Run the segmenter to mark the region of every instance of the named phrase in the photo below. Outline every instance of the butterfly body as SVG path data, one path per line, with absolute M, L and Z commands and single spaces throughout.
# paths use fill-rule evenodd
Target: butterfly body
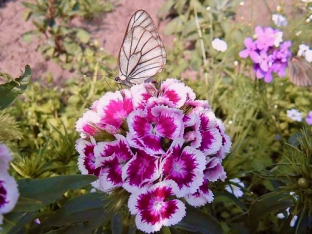
M 115 78 L 115 80 L 125 85 L 130 86 L 150 81 L 154 75 L 162 71 L 163 68 L 166 63 L 166 54 L 163 43 L 160 38 L 155 25 L 153 21 L 147 12 L 143 10 L 139 10 L 134 13 L 129 22 L 118 57 L 119 69 L 119 76 Z

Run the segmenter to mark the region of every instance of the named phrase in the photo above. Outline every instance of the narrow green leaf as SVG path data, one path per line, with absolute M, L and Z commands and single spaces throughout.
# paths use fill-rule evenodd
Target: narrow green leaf
M 252 203 L 249 209 L 249 216 L 250 230 L 251 234 L 256 233 L 259 223 L 264 216 L 274 211 L 277 211 L 285 209 L 293 205 L 293 201 L 288 193 L 281 193 L 271 192 L 273 193 L 266 194 L 260 197 Z
M 18 181 L 18 185 L 20 194 L 20 199 L 15 207 L 14 211 L 27 211 L 36 210 L 56 201 L 67 191 L 70 189 L 77 189 L 85 186 L 96 180 L 96 176 L 86 175 L 70 175 L 66 176 L 60 176 L 41 179 L 23 179 Z M 28 199 L 27 203 L 25 201 Z
M 25 229 L 25 225 L 30 221 L 36 217 L 37 213 L 37 211 L 33 211 L 29 212 L 11 212 L 5 215 L 4 216 L 4 223 L 2 226 L 2 230 L 1 234 L 14 234 L 19 233 L 19 231 L 24 227 Z
M 181 222 L 176 225 L 175 226 L 175 227 L 194 232 L 196 231 L 201 233 L 204 234 L 223 234 L 222 229 L 220 223 L 209 214 L 206 213 L 198 209 L 188 206 L 187 208 L 186 215 Z
M 1 85 L 0 86 L 0 110 L 2 110 L 7 107 L 21 94 L 25 91 L 31 78 L 31 70 L 30 68 L 27 64 L 23 75 L 15 79 Z M 0 72 L 0 76 L 7 77 L 8 77 L 8 75 Z
M 63 207 L 54 214 L 47 219 L 43 221 L 40 225 L 32 230 L 33 233 L 45 233 L 49 230 L 56 227 L 60 228 L 56 233 L 63 233 L 61 232 L 63 229 L 64 233 L 73 233 L 78 228 L 82 228 L 79 223 L 84 224 L 84 232 L 83 233 L 91 231 L 97 228 L 103 224 L 107 218 L 111 217 L 111 214 L 105 212 L 105 204 L 106 200 L 104 198 L 103 193 L 90 193 L 75 197 L 66 202 Z

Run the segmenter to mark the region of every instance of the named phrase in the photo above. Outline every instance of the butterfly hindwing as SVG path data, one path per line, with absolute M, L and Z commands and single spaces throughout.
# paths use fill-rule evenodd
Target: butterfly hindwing
M 122 83 L 129 85 L 138 84 L 152 77 L 159 72 L 161 72 L 166 62 L 166 53 L 162 42 L 159 36 L 155 26 L 149 14 L 143 10 L 138 10 L 130 19 L 124 39 L 119 54 L 119 77 Z

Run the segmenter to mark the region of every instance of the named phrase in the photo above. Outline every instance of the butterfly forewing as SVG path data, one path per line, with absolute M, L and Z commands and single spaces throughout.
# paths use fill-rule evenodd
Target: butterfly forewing
M 290 60 L 288 64 L 289 66 L 289 78 L 292 83 L 298 86 L 312 86 L 312 66 L 303 58 L 296 56 Z
M 138 10 L 131 18 L 128 25 L 125 37 L 120 50 L 119 59 L 119 76 L 121 81 L 125 81 L 124 83 L 128 85 L 141 83 L 149 78 L 154 76 L 156 73 L 161 72 L 166 62 L 166 53 L 162 42 L 159 36 L 154 23 L 148 13 L 143 10 Z

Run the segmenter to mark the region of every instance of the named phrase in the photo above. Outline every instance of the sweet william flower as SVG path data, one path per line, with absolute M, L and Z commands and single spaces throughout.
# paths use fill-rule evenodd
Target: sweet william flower
M 171 226 L 176 224 L 182 220 L 186 213 L 186 208 L 183 202 L 177 199 L 172 198 L 176 193 L 177 189 L 177 185 L 172 181 L 168 180 L 166 181 L 160 182 L 148 188 L 144 188 L 137 192 L 132 194 L 129 199 L 128 204 L 129 209 L 132 215 L 135 215 L 135 221 L 138 228 L 143 231 L 147 233 L 152 233 L 160 230 L 162 226 Z
M 6 145 L 0 143 L 0 232 L 1 230 L 1 225 L 3 222 L 3 214 L 9 213 L 15 206 L 19 197 L 18 185 L 17 184 L 14 178 L 9 175 L 8 171 L 9 167 L 9 163 L 11 162 L 13 158 L 11 153 Z
M 225 180 L 226 174 L 222 166 L 222 161 L 226 154 L 230 152 L 231 141 L 225 130 L 223 123 L 216 117 L 206 100 L 196 100 L 195 94 L 192 89 L 176 79 L 168 79 L 157 86 L 151 83 L 146 83 L 135 85 L 128 89 L 115 92 L 109 92 L 95 102 L 77 122 L 76 126 L 81 135 L 81 139 L 77 140 L 76 147 L 79 154 L 78 163 L 81 174 L 91 174 L 97 176 L 98 180 L 92 183 L 93 187 L 116 198 L 120 195 L 125 197 L 113 204 L 117 204 L 129 199 L 128 208 L 135 217 L 137 228 L 148 233 L 160 230 L 162 226 L 171 226 L 181 221 L 185 214 L 185 202 L 196 207 L 212 202 L 214 197 L 210 187 L 212 183 L 218 180 Z
M 9 213 L 15 206 L 19 197 L 18 186 L 14 178 L 9 175 L 8 173 L 2 173 L 4 172 L 0 173 L 0 225 L 2 224 L 3 220 L 3 214 Z M 1 226 L 0 229 L 1 231 Z

